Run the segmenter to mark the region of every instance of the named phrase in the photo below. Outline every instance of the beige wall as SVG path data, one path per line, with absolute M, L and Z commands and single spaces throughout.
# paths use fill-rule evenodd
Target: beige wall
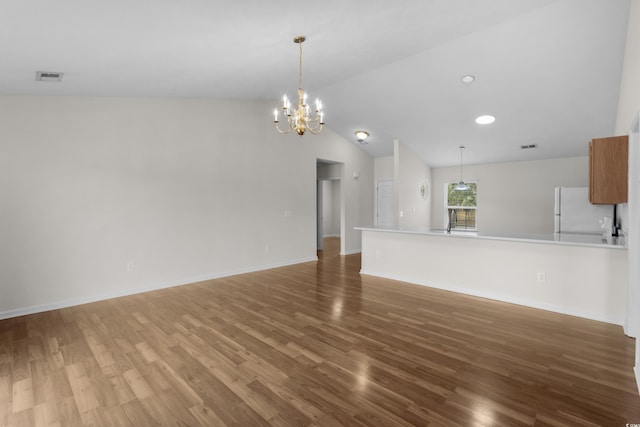
M 0 237 L 0 318 L 224 275 L 316 259 L 316 162 L 317 158 L 343 162 L 346 176 L 358 170 L 360 179 L 342 179 L 346 253 L 360 250 L 360 233 L 352 227 L 373 222 L 373 159 L 358 147 L 328 129 L 316 136 L 279 135 L 267 115 L 273 106 L 267 102 L 203 100 L 0 96 Z
M 475 165 L 464 165 L 465 182 L 478 181 L 478 231 L 485 233 L 526 233 L 543 234 L 554 233 L 554 188 L 560 186 L 575 187 L 588 186 L 588 157 L 575 157 L 570 158 Z M 459 181 L 460 167 L 432 168 L 433 185 L 432 190 L 432 228 L 441 228 L 445 226 L 445 187 L 446 183 Z

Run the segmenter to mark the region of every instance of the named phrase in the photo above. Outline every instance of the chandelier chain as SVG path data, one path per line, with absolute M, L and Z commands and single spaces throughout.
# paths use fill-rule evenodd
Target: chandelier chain
M 299 89 L 302 89 L 302 41 L 298 42 L 299 46 Z

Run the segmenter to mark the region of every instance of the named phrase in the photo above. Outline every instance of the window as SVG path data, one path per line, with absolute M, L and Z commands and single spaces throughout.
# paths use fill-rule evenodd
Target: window
M 457 191 L 454 189 L 457 183 L 448 183 L 446 186 L 446 195 L 445 228 L 449 223 L 449 218 L 451 221 L 451 230 L 477 230 L 477 183 L 467 182 L 470 190 L 462 191 Z

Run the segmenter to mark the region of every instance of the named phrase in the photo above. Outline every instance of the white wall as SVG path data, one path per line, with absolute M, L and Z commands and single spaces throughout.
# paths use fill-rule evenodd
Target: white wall
M 333 179 L 338 180 L 344 178 L 343 165 L 338 163 L 339 164 L 319 164 L 317 167 L 317 178 L 323 180 L 329 180 Z
M 624 135 L 628 134 L 633 121 L 638 115 L 640 104 L 640 64 L 640 0 L 631 0 L 630 5 L 624 61 L 621 79 L 621 84 L 619 93 L 618 108 L 615 127 L 615 135 Z M 623 231 L 628 234 L 629 213 L 628 212 L 629 208 L 626 203 L 618 205 L 618 221 L 621 226 Z
M 574 187 L 588 186 L 588 157 L 569 158 L 474 165 L 464 165 L 464 181 L 477 181 L 478 231 L 485 233 L 524 233 L 543 234 L 554 233 L 554 188 L 560 186 Z M 445 183 L 456 182 L 460 179 L 460 167 L 432 168 L 433 183 L 432 188 L 433 199 L 432 206 L 432 228 L 442 228 L 445 224 Z
M 375 180 L 393 180 L 395 175 L 394 168 L 394 156 L 387 156 L 385 157 L 379 157 L 374 159 L 374 176 Z
M 640 0 L 630 0 L 630 7 L 625 54 L 619 95 L 619 99 L 615 130 L 617 135 L 626 134 L 630 135 L 629 144 L 629 202 L 623 211 L 623 226 L 628 238 L 629 274 L 627 310 L 627 318 L 625 324 L 625 333 L 630 336 L 637 337 L 640 330 L 640 224 L 638 217 L 640 210 L 640 171 L 640 139 L 638 125 L 640 105 L 640 53 Z M 635 362 L 634 369 L 637 383 L 640 390 L 640 340 L 636 339 Z
M 630 4 L 629 19 L 627 29 L 627 35 L 623 69 L 621 79 L 621 85 L 619 94 L 618 109 L 615 128 L 615 135 L 623 135 L 627 134 L 632 123 L 638 113 L 638 109 L 640 104 L 640 0 L 631 0 Z
M 623 230 L 627 238 L 628 256 L 629 263 L 628 284 L 627 318 L 624 326 L 625 334 L 637 338 L 640 327 L 640 313 L 638 309 L 640 305 L 640 191 L 640 116 L 637 115 L 632 126 L 630 126 L 629 139 L 629 160 L 628 203 L 623 206 L 629 208 L 624 211 L 627 215 L 623 224 Z M 640 344 L 637 339 L 636 348 L 636 377 L 640 377 Z
M 373 189 L 373 159 L 356 146 L 327 129 L 317 136 L 279 135 L 268 116 L 273 106 L 268 102 L 199 100 L 0 96 L 0 237 L 0 318 L 202 279 L 316 259 L 316 158 L 344 162 L 346 171 L 358 170 L 359 180 L 343 179 L 347 253 L 360 250 L 360 232 L 352 230 L 355 225 L 372 224 Z
M 432 202 L 431 191 L 432 185 L 431 168 L 417 155 L 412 150 L 402 143 L 396 140 L 394 143 L 394 161 L 395 175 L 394 188 L 397 198 L 398 224 L 402 227 L 429 227 L 431 223 L 431 210 Z M 423 198 L 420 193 L 420 187 L 425 182 L 429 190 L 426 198 Z
M 637 118 L 640 108 L 640 0 L 631 0 L 630 5 L 625 52 L 619 95 L 618 108 L 615 127 L 615 135 L 622 135 L 629 134 L 630 129 Z M 624 232 L 628 234 L 629 214 L 629 207 L 626 203 L 619 206 L 620 221 Z M 629 192 L 638 191 L 637 182 L 629 181 Z M 630 158 L 630 167 L 637 167 L 639 160 Z M 634 147 L 630 147 L 630 156 L 637 152 Z

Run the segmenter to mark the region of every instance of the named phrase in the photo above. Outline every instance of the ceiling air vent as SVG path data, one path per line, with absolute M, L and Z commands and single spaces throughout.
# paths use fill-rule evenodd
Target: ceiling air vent
M 55 72 L 37 71 L 36 74 L 36 81 L 55 82 L 61 82 L 64 73 L 60 72 Z
M 523 150 L 529 149 L 533 149 L 537 147 L 537 144 L 531 144 L 527 145 L 522 145 L 519 147 Z

